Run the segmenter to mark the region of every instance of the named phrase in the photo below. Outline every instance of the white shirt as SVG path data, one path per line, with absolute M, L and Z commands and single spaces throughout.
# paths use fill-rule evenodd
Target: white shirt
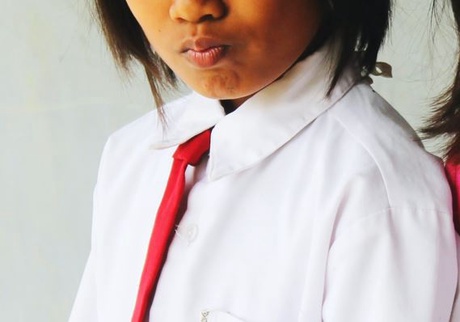
M 167 128 L 160 125 L 156 112 L 152 112 L 112 135 L 103 154 L 95 195 L 92 249 L 70 320 L 86 322 L 130 322 L 155 215 L 165 187 L 176 145 L 213 126 L 209 157 L 198 166 L 187 170 L 188 196 L 182 208 L 185 212 L 171 245 L 150 312 L 151 322 L 191 322 L 195 321 L 248 322 L 428 322 L 449 320 L 457 279 L 456 247 L 450 207 L 451 201 L 441 162 L 423 150 L 415 133 L 395 111 L 364 81 L 359 81 L 349 69 L 341 79 L 329 98 L 325 99 L 329 66 L 322 51 L 297 64 L 283 77 L 252 97 L 234 112 L 226 116 L 218 101 L 205 98 L 195 93 L 166 106 Z

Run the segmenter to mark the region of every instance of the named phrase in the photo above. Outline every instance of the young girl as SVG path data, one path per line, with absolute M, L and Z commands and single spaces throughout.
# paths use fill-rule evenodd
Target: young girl
M 369 85 L 366 77 L 375 65 L 376 56 L 386 34 L 391 9 L 389 0 L 256 0 L 135 0 L 119 1 L 97 0 L 102 25 L 117 62 L 126 67 L 133 58 L 144 65 L 156 102 L 161 103 L 159 89 L 175 83 L 176 75 L 194 90 L 192 94 L 152 112 L 112 135 L 104 149 L 95 195 L 92 248 L 70 321 L 114 321 L 187 322 L 191 321 L 256 322 L 306 321 L 347 322 L 449 321 L 457 280 L 456 245 L 451 217 L 450 194 L 440 161 L 424 151 L 414 131 Z M 180 178 L 191 146 L 207 151 L 210 136 L 209 154 L 195 156 L 194 166 L 187 166 L 185 182 Z

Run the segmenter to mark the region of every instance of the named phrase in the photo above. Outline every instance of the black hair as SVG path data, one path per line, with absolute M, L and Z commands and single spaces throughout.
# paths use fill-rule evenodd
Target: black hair
M 338 58 L 331 73 L 330 90 L 334 87 L 350 60 L 355 59 L 364 78 L 374 69 L 379 50 L 385 39 L 391 18 L 392 0 L 318 0 L 321 8 L 322 20 L 320 27 L 309 48 L 316 50 L 329 39 L 333 39 L 339 44 L 337 56 Z M 131 12 L 125 0 L 95 0 L 96 9 L 101 26 L 111 51 L 118 65 L 124 69 L 129 70 L 130 64 L 134 59 L 142 64 L 145 70 L 156 105 L 161 109 L 163 103 L 160 93 L 161 88 L 174 88 L 177 80 L 174 73 L 151 48 L 149 43 L 140 26 Z

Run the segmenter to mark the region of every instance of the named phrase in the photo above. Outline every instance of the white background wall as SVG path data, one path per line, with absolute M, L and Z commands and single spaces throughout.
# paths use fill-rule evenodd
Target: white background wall
M 0 15 L 0 309 L 0 321 L 23 322 L 53 322 L 66 321 L 76 292 L 89 248 L 92 192 L 101 150 L 109 133 L 152 108 L 149 92 L 142 76 L 126 81 L 116 72 L 97 29 L 91 19 L 86 1 L 68 0 L 22 1 L 2 0 Z M 420 126 L 422 115 L 427 115 L 429 99 L 445 85 L 452 71 L 452 58 L 455 48 L 453 34 L 445 21 L 437 30 L 436 43 L 431 42 L 428 18 L 428 0 L 398 0 L 393 37 L 381 58 L 394 66 L 394 78 L 390 80 L 381 78 L 375 79 L 375 87 L 416 126 Z

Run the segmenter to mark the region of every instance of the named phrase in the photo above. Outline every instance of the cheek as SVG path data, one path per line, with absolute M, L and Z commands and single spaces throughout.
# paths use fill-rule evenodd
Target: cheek
M 269 50 L 265 54 L 278 56 L 282 52 L 288 52 L 293 49 L 301 47 L 305 48 L 311 38 L 316 31 L 320 18 L 317 6 L 306 0 L 285 0 L 281 1 L 277 0 L 259 0 L 260 4 L 250 6 L 246 9 L 241 8 L 240 23 L 243 27 L 239 33 L 254 41 L 247 45 L 257 51 L 257 45 L 260 50 Z
M 153 41 L 159 37 L 162 33 L 162 28 L 167 22 L 169 15 L 169 7 L 165 5 L 157 4 L 153 1 L 131 0 L 126 2 L 133 15 L 144 32 L 149 41 Z
M 142 28 L 144 20 L 146 20 L 146 16 L 148 11 L 145 9 L 148 9 L 145 2 L 137 0 L 128 0 L 126 2 L 131 12 Z

